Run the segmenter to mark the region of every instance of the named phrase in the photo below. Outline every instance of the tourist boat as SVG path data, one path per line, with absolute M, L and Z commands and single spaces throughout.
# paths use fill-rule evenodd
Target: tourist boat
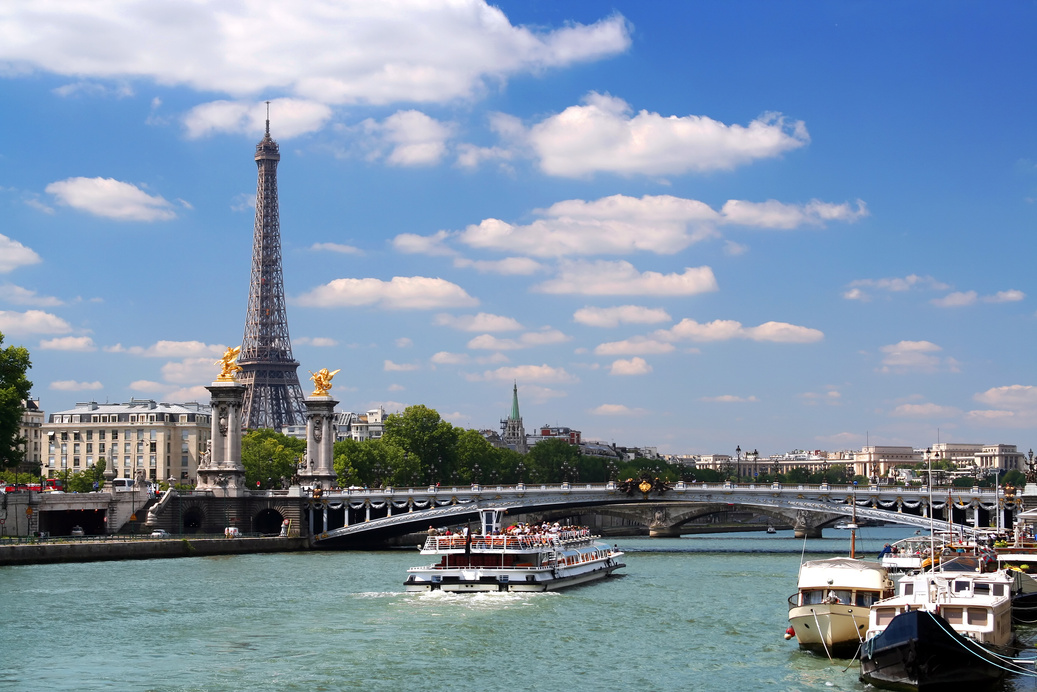
M 625 565 L 621 562 L 622 552 L 599 541 L 584 528 L 531 533 L 510 533 L 501 531 L 502 510 L 484 509 L 480 511 L 480 531 L 446 535 L 429 535 L 420 549 L 422 555 L 439 556 L 439 561 L 430 565 L 410 568 L 405 583 L 406 591 L 483 592 L 513 591 L 542 592 L 603 579 Z
M 1012 628 L 1012 595 L 1018 588 L 1017 577 L 1023 575 L 999 570 L 988 572 L 981 571 L 990 563 L 978 555 L 944 556 L 940 570 L 902 577 L 898 585 L 898 595 L 872 605 L 866 640 L 862 646 L 860 679 L 879 688 L 903 690 L 980 690 L 999 684 L 1007 669 L 1014 669 L 1012 659 L 1005 657 L 1015 637 Z
M 851 557 L 838 557 L 823 560 L 809 561 L 801 564 L 797 593 L 789 597 L 788 617 L 791 629 L 801 648 L 825 654 L 831 657 L 847 657 L 855 655 L 863 640 L 872 603 L 894 595 L 893 584 L 886 569 L 876 562 L 859 560 Z

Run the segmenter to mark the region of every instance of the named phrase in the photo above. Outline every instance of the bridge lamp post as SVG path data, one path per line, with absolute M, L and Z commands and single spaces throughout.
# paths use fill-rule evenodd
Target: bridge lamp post
M 518 483 L 523 484 L 524 482 L 524 476 L 526 469 L 524 464 L 521 460 L 517 465 L 516 470 L 518 478 Z
M 480 477 L 481 473 L 481 470 L 478 464 L 474 464 L 472 468 L 472 484 L 479 484 Z
M 736 477 L 741 477 L 741 466 L 740 468 L 741 454 L 742 451 L 739 444 L 736 448 L 736 460 L 735 473 Z

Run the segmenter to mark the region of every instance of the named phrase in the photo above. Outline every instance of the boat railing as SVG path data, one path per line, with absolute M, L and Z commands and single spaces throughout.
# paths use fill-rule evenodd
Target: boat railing
M 583 541 L 593 538 L 587 529 L 576 531 L 564 531 L 556 533 L 528 534 L 519 535 L 503 534 L 488 536 L 472 536 L 470 540 L 470 549 L 484 551 L 492 550 L 507 551 L 532 550 L 556 547 L 562 544 L 575 541 Z M 424 549 L 437 551 L 463 549 L 469 544 L 469 538 L 461 534 L 428 536 Z

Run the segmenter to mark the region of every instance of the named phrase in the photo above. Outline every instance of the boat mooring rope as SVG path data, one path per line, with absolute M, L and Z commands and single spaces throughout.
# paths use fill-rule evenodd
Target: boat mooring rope
M 1023 661 L 1034 662 L 1027 659 L 1018 659 L 1001 655 L 985 647 L 976 640 L 969 640 L 971 644 L 985 653 L 993 660 L 986 659 L 986 662 L 1004 671 L 1037 679 L 1037 672 L 1025 669 L 1018 664 Z M 940 618 L 933 617 L 934 622 L 946 633 L 951 636 L 954 641 L 958 643 L 972 655 L 985 661 L 981 655 L 959 639 L 962 635 L 952 631 L 948 632 Z M 1013 666 L 1009 668 L 996 662 L 1001 661 Z
M 818 635 L 826 654 L 830 661 L 832 660 L 832 657 L 828 650 L 825 640 L 824 635 L 821 630 L 815 610 L 811 608 L 811 612 L 815 621 L 815 625 L 817 629 Z

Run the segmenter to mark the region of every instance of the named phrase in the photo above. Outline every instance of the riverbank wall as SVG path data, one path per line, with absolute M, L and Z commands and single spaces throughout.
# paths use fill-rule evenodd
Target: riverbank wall
M 309 539 L 297 537 L 243 538 L 223 538 L 135 540 L 124 541 L 114 540 L 70 542 L 44 542 L 29 544 L 0 545 L 0 566 L 75 562 L 192 557 L 262 553 L 292 552 L 310 550 Z

